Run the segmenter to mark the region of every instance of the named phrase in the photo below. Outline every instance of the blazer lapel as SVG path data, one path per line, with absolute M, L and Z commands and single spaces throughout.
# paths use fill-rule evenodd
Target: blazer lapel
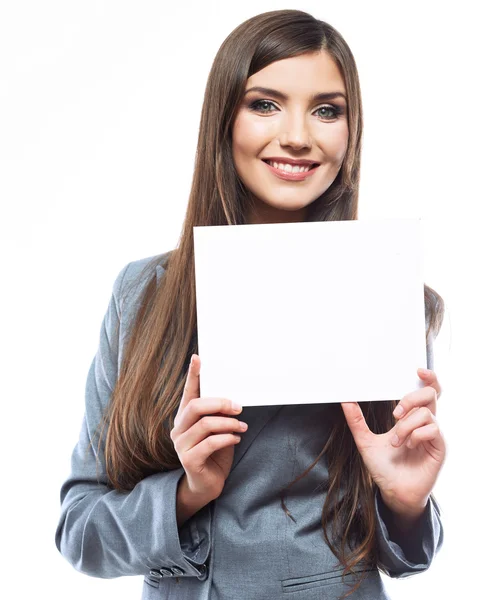
M 230 471 L 235 468 L 246 452 L 253 441 L 265 426 L 283 407 L 282 405 L 274 405 L 270 406 L 258 406 L 244 407 L 241 413 L 236 417 L 248 424 L 248 428 L 245 432 L 241 434 L 241 441 L 235 447 L 234 461 Z

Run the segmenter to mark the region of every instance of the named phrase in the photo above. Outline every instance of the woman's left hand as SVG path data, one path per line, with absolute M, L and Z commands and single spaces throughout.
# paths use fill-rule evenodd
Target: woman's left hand
M 442 391 L 436 375 L 432 370 L 425 375 L 420 368 L 418 374 L 426 386 L 404 396 L 396 408 L 402 407 L 403 411 L 400 416 L 394 412 L 397 422 L 389 432 L 382 434 L 374 434 L 369 428 L 358 403 L 341 403 L 345 417 L 362 458 L 374 481 L 378 486 L 384 500 L 391 508 L 405 514 L 419 514 L 427 504 L 429 497 L 446 457 L 446 445 L 435 416 L 437 399 Z M 400 441 L 395 443 L 396 435 Z

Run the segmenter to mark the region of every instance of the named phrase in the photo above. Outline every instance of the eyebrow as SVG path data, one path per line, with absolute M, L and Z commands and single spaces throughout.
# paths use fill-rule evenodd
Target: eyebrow
M 279 99 L 283 101 L 287 101 L 289 99 L 287 95 L 277 90 L 270 88 L 258 86 L 253 87 L 245 91 L 244 95 L 248 94 L 248 93 L 253 91 L 257 91 L 266 95 L 274 96 Z M 311 97 L 310 99 L 315 102 L 318 101 L 325 101 L 330 100 L 337 97 L 342 97 L 346 100 L 346 95 L 339 91 L 334 91 L 336 92 L 319 93 Z

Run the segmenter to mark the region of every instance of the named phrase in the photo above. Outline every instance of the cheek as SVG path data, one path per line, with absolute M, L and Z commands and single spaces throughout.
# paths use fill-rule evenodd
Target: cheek
M 348 127 L 346 123 L 338 124 L 338 127 L 332 128 L 328 131 L 328 137 L 324 140 L 323 147 L 326 155 L 334 162 L 341 163 L 346 153 L 348 142 Z
M 267 140 L 270 136 L 270 125 L 265 123 L 265 119 L 256 120 L 248 118 L 244 114 L 237 117 L 234 125 L 232 134 L 233 146 L 233 152 L 244 154 L 249 154 L 255 156 L 260 152 L 262 146 L 267 143 Z

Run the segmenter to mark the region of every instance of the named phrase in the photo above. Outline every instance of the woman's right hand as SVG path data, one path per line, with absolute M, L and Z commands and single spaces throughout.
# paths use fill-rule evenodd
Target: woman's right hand
M 200 357 L 195 354 L 189 368 L 182 398 L 170 435 L 181 463 L 186 473 L 188 489 L 195 495 L 212 500 L 220 495 L 231 468 L 234 456 L 234 447 L 242 438 L 232 432 L 244 433 L 248 426 L 241 427 L 239 420 L 225 415 L 237 416 L 243 407 L 233 408 L 231 400 L 223 398 L 200 397 Z

